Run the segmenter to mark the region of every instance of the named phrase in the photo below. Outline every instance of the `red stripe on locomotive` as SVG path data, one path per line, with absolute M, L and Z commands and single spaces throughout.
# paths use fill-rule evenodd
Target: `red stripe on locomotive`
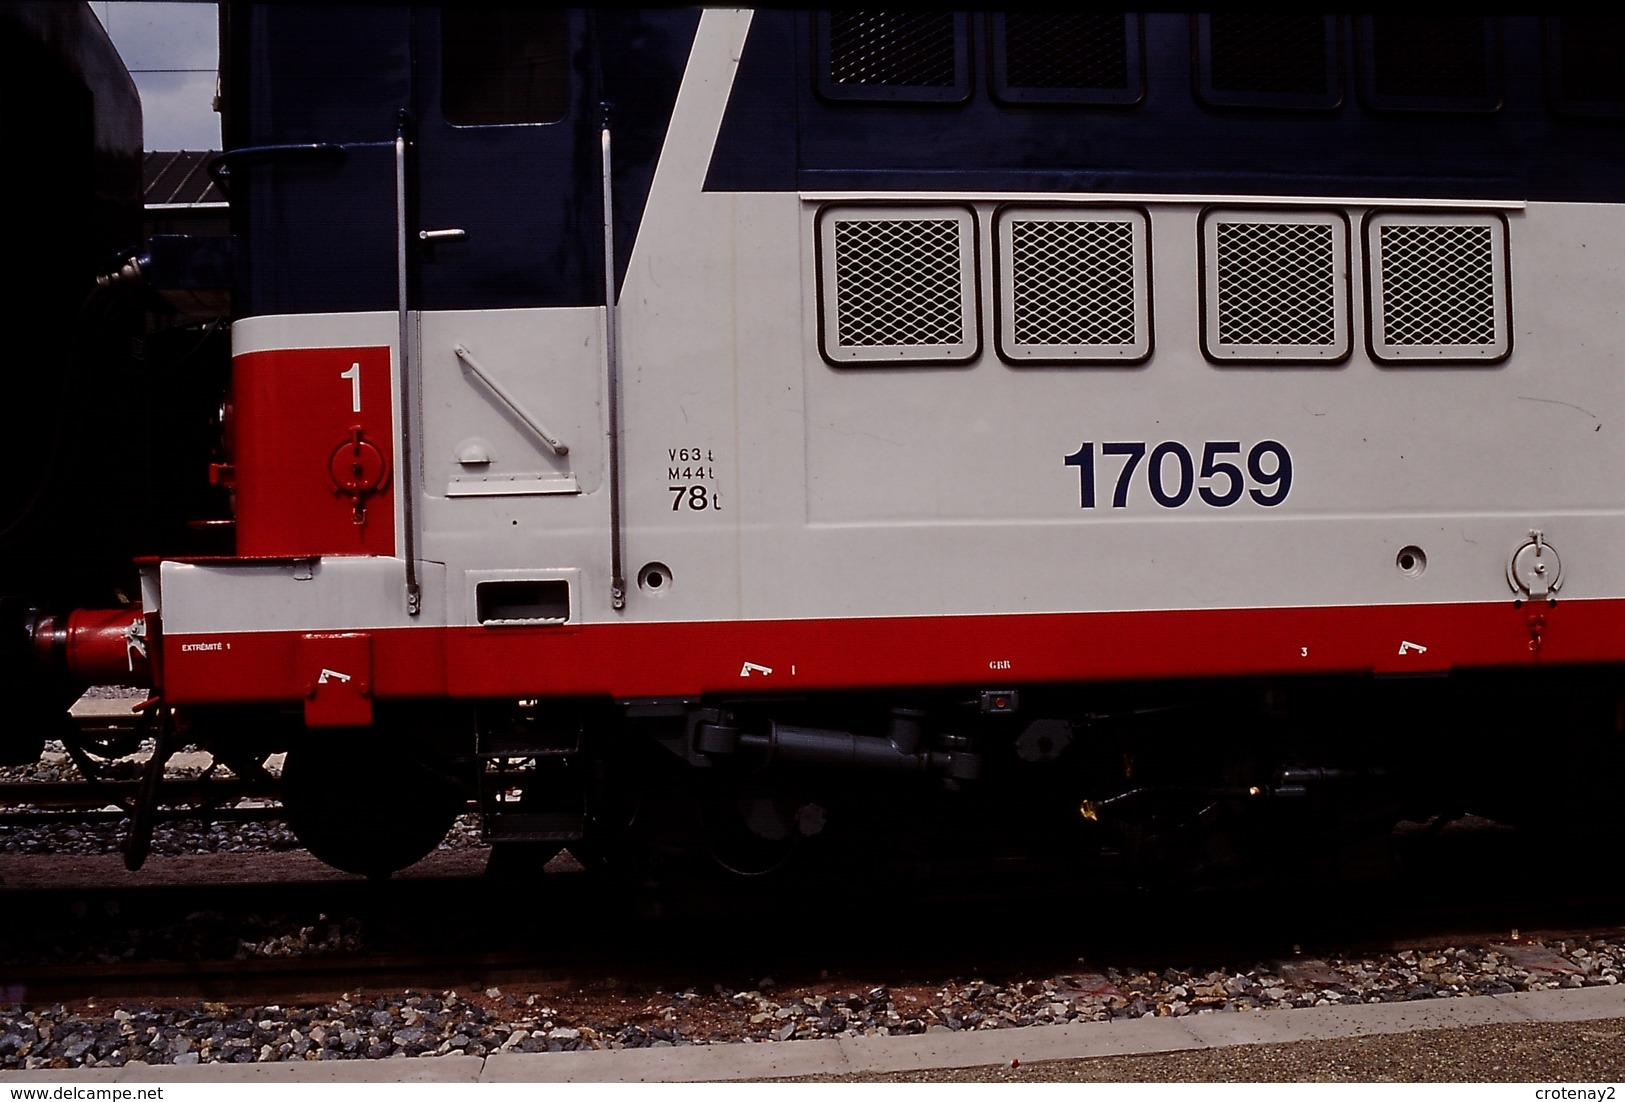
M 972 686 L 1332 673 L 1433 673 L 1459 668 L 1625 661 L 1625 601 L 1600 600 L 1516 606 L 1511 602 L 1435 605 L 768 621 L 613 624 L 553 628 L 471 627 L 372 630 L 374 695 L 381 697 L 603 696 L 630 698 L 708 693 L 797 692 L 962 685 Z M 306 663 L 305 632 L 252 632 L 166 637 L 167 696 L 173 703 L 296 700 L 310 693 L 320 671 Z

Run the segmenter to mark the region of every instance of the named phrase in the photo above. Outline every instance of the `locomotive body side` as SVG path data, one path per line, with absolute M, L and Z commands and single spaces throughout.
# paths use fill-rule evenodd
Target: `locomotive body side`
M 147 563 L 144 595 L 165 704 L 207 717 L 257 707 L 290 714 L 289 812 L 320 856 L 365 872 L 411 860 L 310 811 L 388 759 L 399 808 L 425 808 L 423 836 L 474 786 L 495 838 L 615 853 L 633 788 L 650 794 L 635 819 L 647 843 L 734 855 L 817 835 L 836 804 L 865 822 L 857 774 L 931 795 L 976 788 L 954 815 L 1065 846 L 1110 803 L 1137 839 L 1179 832 L 1258 799 L 1362 780 L 1384 822 L 1417 806 L 1506 806 L 1522 783 L 1461 764 L 1482 724 L 1526 722 L 1525 703 L 1558 692 L 1593 720 L 1575 745 L 1620 755 L 1610 671 L 1625 659 L 1624 512 L 1612 473 L 1625 465 L 1621 383 L 1606 334 L 1625 292 L 1624 145 L 1613 121 L 1563 99 L 1563 24 L 1505 18 L 1433 28 L 1471 64 L 1428 83 L 1388 50 L 1381 20 L 1314 17 L 1298 29 L 1325 46 L 1325 68 L 1250 91 L 1224 62 L 1230 16 L 1147 16 L 1066 33 L 1110 45 L 1107 74 L 1066 84 L 1022 75 L 1036 40 L 1018 16 L 782 12 L 460 14 L 366 6 L 329 9 L 230 7 L 233 218 L 243 251 L 232 340 L 236 556 Z M 1393 715 L 1423 698 L 1370 675 L 1451 675 L 1419 713 L 1468 727 L 1418 744 Z M 1195 700 L 1208 720 L 1176 730 L 1142 717 Z M 691 787 L 705 814 L 652 811 Z
M 424 563 L 446 566 L 431 612 L 414 616 L 382 584 L 364 613 L 336 604 L 337 591 L 262 567 L 256 576 L 298 598 L 268 597 L 288 630 L 442 630 L 442 640 L 409 646 L 444 661 L 394 676 L 456 695 L 550 694 L 681 695 L 759 687 L 821 689 L 1250 674 L 1409 671 L 1622 659 L 1611 628 L 1625 590 L 1607 551 L 1622 533 L 1607 474 L 1624 457 L 1605 420 L 1618 395 L 1606 352 L 1579 319 L 1602 316 L 1617 293 L 1621 227 L 1612 204 L 1526 201 L 1502 178 L 1495 198 L 1431 198 L 1439 181 L 1382 182 L 1395 196 L 1307 189 L 1276 195 L 870 189 L 746 191 L 706 187 L 747 19 L 713 14 L 697 38 L 619 293 L 628 607 L 610 606 L 604 315 L 597 306 L 412 311 L 420 468 L 381 487 L 363 522 L 321 461 L 343 442 L 367 379 L 369 408 L 399 402 L 396 318 L 388 313 L 262 316 L 238 322 L 239 373 L 264 356 L 304 348 L 311 366 L 268 369 L 298 401 L 253 427 L 288 464 L 317 400 L 334 407 L 333 423 L 308 441 L 300 500 L 291 474 L 238 472 L 276 496 L 259 541 L 247 485 L 239 488 L 245 552 L 286 558 L 402 554 L 391 527 L 413 485 Z M 1155 350 L 1136 362 L 1014 362 L 1001 354 L 999 236 L 1010 222 L 1092 212 L 1142 228 Z M 833 294 L 821 220 L 853 215 L 954 226 L 951 261 L 964 266 L 965 347 L 944 360 L 875 356 L 832 362 L 821 353 Z M 1203 286 L 1216 264 L 1202 227 L 1211 220 L 1321 227 L 1338 334 L 1308 354 L 1218 358 L 1206 345 Z M 1498 354 L 1382 362 L 1370 339 L 1372 251 L 1384 226 L 1422 213 L 1427 226 L 1492 239 Z M 169 659 L 170 692 L 181 702 L 242 692 L 237 680 L 210 672 L 216 636 L 267 631 L 213 597 L 242 572 L 226 565 L 177 567 L 165 623 L 171 643 L 201 645 Z M 1508 585 L 1508 564 L 1534 528 L 1561 559 L 1563 608 L 1550 610 L 1533 649 L 1528 594 Z M 482 586 L 554 583 L 562 625 L 477 631 Z M 239 659 L 261 685 L 288 660 Z M 433 267 L 455 266 L 461 241 L 434 242 Z M 330 530 L 302 541 L 296 521 L 322 513 Z M 634 584 L 643 563 L 660 576 L 656 586 Z M 382 440 L 408 419 L 384 412 Z M 568 445 L 559 455 L 526 418 Z M 528 187 L 522 167 L 501 186 Z M 586 215 L 592 195 L 569 193 Z

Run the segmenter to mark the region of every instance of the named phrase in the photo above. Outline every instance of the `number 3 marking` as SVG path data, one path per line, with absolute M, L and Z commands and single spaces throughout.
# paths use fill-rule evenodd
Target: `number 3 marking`
M 360 364 L 356 361 L 349 370 L 341 373 L 340 378 L 350 380 L 352 396 L 352 412 L 361 413 L 361 395 Z

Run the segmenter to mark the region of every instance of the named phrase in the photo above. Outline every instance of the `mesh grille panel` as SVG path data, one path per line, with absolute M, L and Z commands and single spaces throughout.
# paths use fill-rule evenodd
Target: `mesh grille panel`
M 1328 87 L 1326 17 L 1317 15 L 1213 14 L 1210 18 L 1211 84 L 1215 91 L 1275 94 L 1325 95 Z
M 949 219 L 839 221 L 834 228 L 834 240 L 838 343 L 843 346 L 957 345 L 965 341 L 960 250 L 960 222 Z
M 1133 225 L 1126 221 L 1025 221 L 1012 224 L 1013 339 L 1022 345 L 1132 345 L 1137 341 Z
M 1602 17 L 1570 17 L 1557 20 L 1557 33 L 1559 37 L 1561 82 L 1559 90 L 1560 99 L 1571 102 L 1625 103 L 1625 71 L 1618 62 L 1625 56 L 1625 19 Z
M 1376 16 L 1371 19 L 1371 60 L 1375 92 L 1380 96 L 1407 99 L 1474 99 L 1489 96 L 1492 87 L 1486 48 L 1486 24 L 1484 18 L 1463 16 Z
M 928 12 L 886 13 L 836 10 L 830 13 L 830 80 L 836 84 L 929 87 L 953 87 L 956 83 L 955 21 L 952 13 Z
M 1387 225 L 1381 227 L 1383 341 L 1389 345 L 1491 345 L 1497 342 L 1495 272 L 1491 227 L 1483 225 Z
M 1080 13 L 1050 14 L 1009 12 L 1004 16 L 1006 36 L 1006 84 L 1013 88 L 1076 89 L 1126 89 L 1130 85 L 1124 18 L 1121 13 Z
M 1216 269 L 1219 342 L 1224 345 L 1285 346 L 1332 346 L 1336 343 L 1337 293 L 1333 227 L 1329 224 L 1222 222 L 1216 226 Z

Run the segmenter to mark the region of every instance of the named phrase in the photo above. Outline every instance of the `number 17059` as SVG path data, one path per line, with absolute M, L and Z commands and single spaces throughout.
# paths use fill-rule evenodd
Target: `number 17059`
M 1267 440 L 1255 444 L 1246 454 L 1244 472 L 1241 459 L 1242 445 L 1237 441 L 1206 442 L 1202 446 L 1199 468 L 1189 448 L 1177 441 L 1162 442 L 1151 449 L 1143 477 L 1152 498 L 1162 508 L 1177 508 L 1186 504 L 1195 492 L 1206 505 L 1223 508 L 1235 505 L 1246 495 L 1260 506 L 1271 507 L 1281 504 L 1290 492 L 1293 468 L 1289 450 L 1279 441 Z M 1111 508 L 1127 508 L 1131 489 L 1147 455 L 1147 443 L 1118 441 L 1097 445 L 1102 460 L 1121 459 L 1112 490 Z M 1080 481 L 1080 508 L 1096 508 L 1096 443 L 1085 441 L 1077 451 L 1063 458 L 1066 465 L 1078 468 Z

